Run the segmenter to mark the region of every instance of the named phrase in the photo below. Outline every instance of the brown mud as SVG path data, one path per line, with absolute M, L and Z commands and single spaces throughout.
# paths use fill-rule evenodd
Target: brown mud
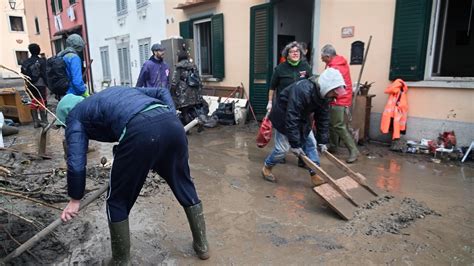
M 204 262 L 199 261 L 192 250 L 192 239 L 184 212 L 163 180 L 151 172 L 130 216 L 133 263 L 141 265 L 170 264 L 325 264 L 333 265 L 350 264 L 398 264 L 463 265 L 474 263 L 474 207 L 473 203 L 474 169 L 472 162 L 463 165 L 455 161 L 444 160 L 439 164 L 433 163 L 428 155 L 415 155 L 390 152 L 387 147 L 370 144 L 359 147 L 363 155 L 351 168 L 367 176 L 369 184 L 383 190 L 385 194 L 359 209 L 351 221 L 343 221 L 312 192 L 309 174 L 296 166 L 296 159 L 291 155 L 287 155 L 287 163 L 274 167 L 274 173 L 279 182 L 275 184 L 264 181 L 260 174 L 263 161 L 271 148 L 258 149 L 255 144 L 256 126 L 252 125 L 221 127 L 198 133 L 194 130 L 189 136 L 190 168 L 199 194 L 203 202 L 211 251 L 211 260 Z M 98 264 L 111 254 L 103 197 L 93 203 L 74 220 L 57 228 L 54 233 L 11 262 L 13 264 Z M 53 159 L 43 160 L 20 153 L 0 151 L 0 165 L 6 167 L 13 173 L 9 176 L 0 174 L 0 188 L 13 190 L 62 208 L 67 203 L 65 169 L 61 142 L 63 131 L 53 131 L 49 134 L 48 151 Z M 25 200 L 0 194 L 0 205 L 10 213 L 0 212 L 0 258 L 18 247 L 16 240 L 22 243 L 58 217 L 60 211 Z M 99 160 L 105 156 L 110 163 L 112 144 L 90 143 L 96 149 L 88 155 L 87 192 L 94 191 L 107 181 L 110 165 L 102 165 Z M 4 138 L 6 144 L 17 150 L 34 153 L 40 131 L 24 125 L 19 135 Z M 345 174 L 323 158 L 321 166 L 338 179 Z M 342 148 L 336 156 L 344 158 L 347 154 Z M 24 217 L 27 221 L 21 219 L 11 213 Z

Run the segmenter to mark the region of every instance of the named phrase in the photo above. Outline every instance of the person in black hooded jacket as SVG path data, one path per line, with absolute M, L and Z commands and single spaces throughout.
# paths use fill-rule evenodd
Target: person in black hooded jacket
M 275 146 L 271 154 L 266 158 L 262 171 L 262 175 L 265 180 L 276 183 L 276 179 L 272 173 L 272 169 L 286 154 L 290 149 L 296 156 L 306 155 L 319 166 L 320 162 L 315 143 L 318 143 L 321 151 L 327 150 L 326 144 L 328 143 L 329 135 L 329 103 L 339 94 L 344 92 L 345 83 L 339 71 L 328 67 L 318 78 L 314 76 L 308 79 L 301 80 L 285 88 L 279 95 L 270 113 L 269 117 L 272 123 L 275 133 Z M 319 185 L 323 183 L 322 179 L 311 170 L 309 171 L 314 185 Z M 313 131 L 311 129 L 310 115 L 313 114 L 317 129 L 316 137 L 317 142 L 314 139 Z

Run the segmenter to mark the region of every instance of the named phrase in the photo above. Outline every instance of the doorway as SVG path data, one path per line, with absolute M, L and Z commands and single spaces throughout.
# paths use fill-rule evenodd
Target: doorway
M 284 47 L 290 42 L 295 41 L 302 43 L 303 41 L 305 43 L 308 51 L 306 57 L 307 61 L 311 63 L 311 48 L 313 16 L 313 10 L 314 0 L 300 0 L 296 1 L 288 0 L 279 0 L 274 2 L 274 38 L 275 42 L 274 46 L 275 66 L 281 61 L 281 53 Z

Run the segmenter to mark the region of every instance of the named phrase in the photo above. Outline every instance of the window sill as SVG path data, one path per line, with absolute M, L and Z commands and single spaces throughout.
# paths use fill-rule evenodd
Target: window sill
M 411 87 L 434 88 L 457 88 L 470 89 L 474 89 L 474 81 L 453 81 L 455 80 L 450 81 L 444 80 L 445 81 L 439 80 L 426 80 L 422 81 L 410 81 L 406 82 L 407 86 Z
M 201 78 L 203 82 L 219 82 L 223 80 L 216 78 L 215 78 L 211 76 L 206 76 L 208 77 L 202 76 Z
M 128 11 L 119 11 L 121 12 L 117 12 L 117 18 L 120 19 L 126 17 L 128 15 Z

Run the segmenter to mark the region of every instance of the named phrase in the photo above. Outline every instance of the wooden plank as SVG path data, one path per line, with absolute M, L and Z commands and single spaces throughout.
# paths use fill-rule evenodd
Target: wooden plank
M 366 178 L 362 174 L 354 172 L 354 171 L 336 157 L 327 151 L 324 153 L 330 161 L 336 165 L 358 183 L 373 194 L 374 196 L 378 196 L 378 194 L 375 190 L 366 183 Z
M 349 194 L 351 195 L 354 200 L 362 205 L 371 201 L 374 200 L 375 196 L 368 190 L 363 187 L 355 181 L 355 180 L 348 176 L 346 176 L 336 180 L 336 184 Z
M 304 162 L 307 166 L 320 175 L 329 185 L 333 187 L 335 191 L 337 191 L 345 198 L 355 206 L 358 207 L 358 204 L 348 193 L 338 186 L 334 179 L 320 167 L 317 165 L 306 156 L 305 155 L 301 155 L 300 157 Z
M 341 217 L 346 220 L 349 220 L 353 218 L 353 213 L 357 209 L 351 202 L 344 198 L 341 194 L 328 184 L 324 184 L 313 188 L 313 191 L 323 199 L 323 201 L 327 203 L 329 207 L 335 211 Z

